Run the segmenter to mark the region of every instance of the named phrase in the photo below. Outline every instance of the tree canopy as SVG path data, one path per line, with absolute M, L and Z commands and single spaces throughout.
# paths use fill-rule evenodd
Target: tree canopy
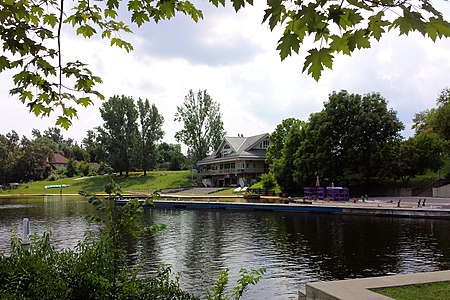
M 131 168 L 133 159 L 136 155 L 135 149 L 138 142 L 138 128 L 137 124 L 138 116 L 138 112 L 135 106 L 134 100 L 130 97 L 122 96 L 115 96 L 104 102 L 100 110 L 104 123 L 103 128 L 99 128 L 100 132 L 101 140 L 108 152 L 108 160 L 113 168 L 121 173 L 125 171 L 127 175 Z
M 141 167 L 144 171 L 144 177 L 147 170 L 155 168 L 158 161 L 157 154 L 158 156 L 157 143 L 163 138 L 164 134 L 162 127 L 164 120 L 163 116 L 159 113 L 155 104 L 150 105 L 149 99 L 144 100 L 139 99 L 137 103 L 138 107 L 140 126 L 140 135 L 141 155 Z
M 71 125 L 71 121 L 77 114 L 77 107 L 91 105 L 96 98 L 105 99 L 96 86 L 102 82 L 101 78 L 93 73 L 87 64 L 77 59 L 68 62 L 63 56 L 61 44 L 63 43 L 62 26 L 72 27 L 79 38 L 93 38 L 97 36 L 107 40 L 110 45 L 120 47 L 129 52 L 133 50 L 133 46 L 122 38 L 122 34 L 131 32 L 130 25 L 134 24 L 139 27 L 151 21 L 158 22 L 172 18 L 178 13 L 186 14 L 196 22 L 203 18 L 203 13 L 192 2 L 185 0 L 166 1 L 162 0 L 145 1 L 141 0 L 125 1 L 115 0 L 101 1 L 79 0 L 73 2 L 50 0 L 46 1 L 34 0 L 19 1 L 7 0 L 0 0 L 0 36 L 4 53 L 0 57 L 0 72 L 10 69 L 17 73 L 13 74 L 14 88 L 9 92 L 16 96 L 36 115 L 49 116 L 53 110 L 58 109 L 57 125 L 67 128 Z M 373 41 L 379 41 L 387 31 L 395 30 L 402 36 L 415 31 L 433 40 L 450 36 L 450 23 L 446 21 L 442 13 L 426 0 L 384 0 L 380 1 L 368 0 L 346 0 L 338 1 L 328 0 L 294 1 L 268 0 L 262 22 L 267 23 L 271 31 L 280 25 L 284 30 L 278 42 L 277 49 L 282 60 L 294 53 L 299 53 L 300 47 L 306 47 L 308 54 L 304 61 L 303 71 L 311 75 L 315 80 L 319 79 L 324 68 L 332 68 L 335 56 L 339 54 L 350 55 L 357 49 L 370 48 Z M 253 0 L 231 0 L 231 4 L 236 11 L 253 4 Z M 225 6 L 225 0 L 208 0 L 215 7 Z
M 220 111 L 220 104 L 213 100 L 206 90 L 202 91 L 199 90 L 195 95 L 191 89 L 185 97 L 182 107 L 178 105 L 174 120 L 183 123 L 183 129 L 175 133 L 176 140 L 182 142 L 188 146 L 188 153 L 190 156 L 193 164 L 206 157 L 206 155 L 217 148 L 225 135 L 222 118 Z
M 273 137 L 283 136 L 284 144 L 280 154 L 272 155 L 268 158 L 275 157 L 269 169 L 274 173 L 278 183 L 285 192 L 297 192 L 304 186 L 315 185 L 316 175 L 322 177 L 327 185 L 333 182 L 337 184 L 367 184 L 372 178 L 385 174 L 385 168 L 392 163 L 385 157 L 393 144 L 401 140 L 400 131 L 404 126 L 398 119 L 395 111 L 388 109 L 386 100 L 379 93 L 373 93 L 365 95 L 351 94 L 345 91 L 331 93 L 322 111 L 311 115 L 307 123 L 303 123 L 294 119 L 284 120 L 272 135 Z

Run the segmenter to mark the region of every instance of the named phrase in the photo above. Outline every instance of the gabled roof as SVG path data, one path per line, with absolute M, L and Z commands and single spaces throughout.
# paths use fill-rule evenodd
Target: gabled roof
M 51 164 L 66 164 L 68 163 L 68 159 L 62 155 L 58 153 L 55 153 L 49 162 Z
M 269 137 L 268 133 L 258 135 L 249 137 L 225 137 L 224 139 L 214 153 L 207 157 L 197 162 L 198 165 L 207 164 L 214 162 L 226 161 L 242 159 L 265 159 L 266 149 L 252 149 L 258 144 L 265 139 Z M 232 149 L 233 147 L 233 152 L 225 157 L 220 157 L 221 151 L 225 144 L 229 144 Z

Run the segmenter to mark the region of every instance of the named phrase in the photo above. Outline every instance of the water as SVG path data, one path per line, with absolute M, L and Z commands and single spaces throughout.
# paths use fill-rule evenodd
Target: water
M 296 296 L 296 291 L 304 287 L 304 283 L 320 280 L 330 280 L 449 269 L 450 265 L 450 220 L 385 218 L 292 213 L 208 210 L 150 209 L 145 211 L 144 224 L 162 223 L 168 225 L 165 230 L 148 237 L 128 241 L 127 246 L 130 251 L 129 263 L 141 263 L 144 271 L 150 273 L 161 263 L 172 264 L 174 272 L 182 272 L 181 284 L 183 288 L 200 294 L 212 285 L 220 269 L 227 267 L 230 271 L 230 282 L 235 281 L 242 266 L 248 269 L 264 267 L 267 271 L 261 282 L 246 293 L 245 299 L 286 299 Z M 12 230 L 19 232 L 22 218 L 28 217 L 34 230 L 40 233 L 46 230 L 52 230 L 52 243 L 59 248 L 74 247 L 86 230 L 94 226 L 84 218 L 93 212 L 91 205 L 81 198 L 62 198 L 58 196 L 43 198 L 0 199 L 0 252 L 8 252 Z

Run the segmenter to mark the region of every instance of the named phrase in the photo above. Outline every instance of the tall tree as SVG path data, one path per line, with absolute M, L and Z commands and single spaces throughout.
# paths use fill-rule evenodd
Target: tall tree
M 274 158 L 270 167 L 282 189 L 287 192 L 299 192 L 301 187 L 314 184 L 317 176 L 325 179 L 325 183 L 347 184 L 351 183 L 362 184 L 367 183 L 375 177 L 385 175 L 386 165 L 392 162 L 386 159 L 392 144 L 398 144 L 401 138 L 400 131 L 404 126 L 398 119 L 395 112 L 387 107 L 387 101 L 377 93 L 368 94 L 363 96 L 356 94 L 350 94 L 346 91 L 339 91 L 331 94 L 322 111 L 311 115 L 307 123 L 296 122 L 289 120 L 279 125 L 276 136 L 284 136 L 284 143 L 281 153 L 274 154 Z
M 400 146 L 397 160 L 391 163 L 397 164 L 397 176 L 401 178 L 404 182 L 408 182 L 412 178 L 418 175 L 422 175 L 428 170 L 436 172 L 442 167 L 444 154 L 443 151 L 448 144 L 436 133 L 420 133 L 401 143 Z
M 298 126 L 302 127 L 306 124 L 302 121 L 294 118 L 289 118 L 284 120 L 283 120 L 281 124 L 278 124 L 274 132 L 270 136 L 271 144 L 267 150 L 266 158 L 266 162 L 269 166 L 274 159 L 278 159 L 282 156 L 282 152 L 286 141 L 286 138 L 292 128 Z
M 423 111 L 415 115 L 412 128 L 416 130 L 416 134 L 427 133 L 433 132 L 438 134 L 444 139 L 450 141 L 450 88 L 446 88 L 441 91 L 436 100 L 437 107 Z
M 64 138 L 61 132 L 61 128 L 55 126 L 53 127 L 48 127 L 48 129 L 43 131 L 43 136 L 48 138 L 52 140 L 57 144 L 61 144 L 64 142 Z M 35 134 L 38 134 L 36 131 Z
M 158 110 L 155 104 L 150 105 L 148 100 L 139 99 L 137 103 L 138 105 L 140 126 L 141 152 L 141 167 L 144 171 L 145 176 L 147 170 L 154 169 L 157 163 L 158 159 L 157 143 L 164 137 L 164 131 L 162 130 L 162 126 L 164 119 L 162 115 L 158 113 Z
M 270 172 L 273 173 L 278 184 L 285 193 L 298 193 L 305 182 L 299 173 L 297 172 L 296 159 L 298 150 L 304 142 L 306 137 L 306 123 L 294 119 L 283 123 L 277 126 L 278 133 L 277 136 L 280 137 L 282 136 L 283 146 L 278 154 L 272 156 L 272 162 L 270 166 Z M 274 149 L 270 150 L 273 152 Z
M 61 109 L 56 123 L 66 128 L 71 125 L 71 119 L 77 116 L 77 107 L 92 105 L 94 98 L 104 99 L 103 95 L 96 90 L 96 85 L 102 82 L 101 78 L 93 74 L 85 63 L 77 59 L 64 61 L 61 44 L 63 39 L 61 33 L 63 24 L 74 28 L 77 35 L 87 38 L 100 36 L 111 44 L 131 51 L 134 46 L 122 39 L 121 33 L 131 33 L 129 24 L 123 22 L 128 18 L 139 27 L 148 22 L 172 19 L 177 12 L 187 15 L 196 22 L 203 17 L 203 13 L 187 0 L 166 1 L 162 0 L 151 1 L 137 0 L 130 3 L 114 0 L 101 4 L 87 0 L 77 0 L 71 5 L 67 5 L 67 1 L 32 1 L 0 1 L 0 38 L 2 42 L 4 55 L 0 55 L 0 72 L 10 69 L 18 71 L 13 77 L 15 87 L 10 92 L 15 95 L 37 115 L 47 116 L 55 109 Z M 271 30 L 280 26 L 285 27 L 277 47 L 282 60 L 294 53 L 299 53 L 300 46 L 305 46 L 308 53 L 305 59 L 303 70 L 317 80 L 325 67 L 332 68 L 334 56 L 340 54 L 351 55 L 356 49 L 371 48 L 371 41 L 378 41 L 388 31 L 395 29 L 402 35 L 415 31 L 434 40 L 450 36 L 450 23 L 445 20 L 442 13 L 434 7 L 430 1 L 396 0 L 370 1 L 358 0 L 344 0 L 338 3 L 330 0 L 314 0 L 306 2 L 291 1 L 268 1 L 263 20 Z M 231 0 L 231 4 L 236 11 L 253 4 L 253 0 Z M 215 6 L 225 6 L 226 0 L 208 0 Z M 313 38 L 313 43 L 304 43 L 309 37 Z
M 188 146 L 188 153 L 191 158 L 193 164 L 206 157 L 208 153 L 217 148 L 222 140 L 225 134 L 222 118 L 220 111 L 220 104 L 214 101 L 207 91 L 198 91 L 196 95 L 191 89 L 186 96 L 182 106 L 178 106 L 174 121 L 183 122 L 183 129 L 175 133 L 175 137 L 177 141 L 182 142 Z
M 138 114 L 133 98 L 124 96 L 113 96 L 107 101 L 103 103 L 100 109 L 101 115 L 104 122 L 103 126 L 100 130 L 101 139 L 108 153 L 108 160 L 112 168 L 122 174 L 125 170 L 127 177 L 132 165 L 134 152 L 138 139 L 138 128 L 137 124 Z
M 82 140 L 82 145 L 87 152 L 89 156 L 91 162 L 98 162 L 105 161 L 106 157 L 105 156 L 105 151 L 103 148 L 103 146 L 100 141 L 99 131 L 97 127 L 92 130 L 88 130 L 86 133 L 86 137 Z
M 339 91 L 331 94 L 322 111 L 311 116 L 309 123 L 306 140 L 311 145 L 304 145 L 301 150 L 312 157 L 308 164 L 317 168 L 318 175 L 326 177 L 330 181 L 338 182 L 347 181 L 368 183 L 372 177 L 376 177 L 382 168 L 383 164 L 389 163 L 382 158 L 383 149 L 391 143 L 401 139 L 400 132 L 404 127 L 397 117 L 395 111 L 388 109 L 386 100 L 379 93 L 373 93 L 362 96 L 357 94 L 350 94 L 346 91 Z M 298 162 L 302 162 L 303 158 L 299 155 Z M 316 177 L 310 174 L 314 171 L 310 169 L 309 177 Z

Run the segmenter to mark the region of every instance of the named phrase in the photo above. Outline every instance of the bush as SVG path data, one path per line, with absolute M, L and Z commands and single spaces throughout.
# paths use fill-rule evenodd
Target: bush
M 273 189 L 277 184 L 276 181 L 275 176 L 272 174 L 274 173 L 266 173 L 261 175 L 261 182 L 264 189 L 269 190 Z
M 72 158 L 71 157 L 68 161 L 66 169 L 66 176 L 68 177 L 72 177 L 78 174 L 77 166 L 76 161 Z
M 57 168 L 59 169 L 52 170 L 49 175 L 48 180 L 53 181 L 61 179 L 66 178 L 66 168 Z
M 91 166 L 88 162 L 82 161 L 78 164 L 78 172 L 76 173 L 83 175 L 83 176 L 87 176 L 92 174 L 92 170 Z

